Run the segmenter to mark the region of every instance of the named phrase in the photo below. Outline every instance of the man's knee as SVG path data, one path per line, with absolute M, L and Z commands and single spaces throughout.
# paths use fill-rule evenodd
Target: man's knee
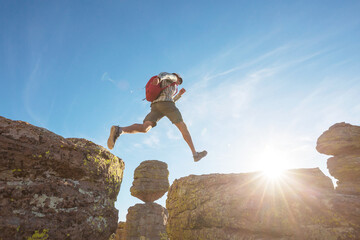
M 152 122 L 150 121 L 145 121 L 143 124 L 143 132 L 146 133 L 153 127 L 156 125 Z

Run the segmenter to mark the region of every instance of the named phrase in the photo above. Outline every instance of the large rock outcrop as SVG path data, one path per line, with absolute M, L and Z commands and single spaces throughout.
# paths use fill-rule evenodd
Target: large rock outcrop
M 175 240 L 185 239 L 189 240 L 196 239 L 248 240 L 257 239 L 321 239 L 326 240 L 353 239 L 359 239 L 360 235 L 359 216 L 355 212 L 360 210 L 359 199 L 355 200 L 350 196 L 337 196 L 334 192 L 331 180 L 318 169 L 298 169 L 287 171 L 280 180 L 276 181 L 271 180 L 259 173 L 229 174 L 214 174 L 197 176 L 193 175 L 175 180 L 170 188 L 166 205 L 169 212 L 169 218 L 167 229 L 170 239 Z M 348 210 L 352 209 L 353 213 L 345 211 L 344 206 Z
M 170 240 L 188 239 L 225 240 L 253 240 L 257 239 L 282 240 L 335 240 L 360 239 L 360 147 L 360 127 L 342 123 L 333 126 L 318 139 L 317 148 L 319 152 L 335 156 L 328 160 L 329 173 L 339 180 L 335 191 L 331 180 L 318 169 L 299 169 L 286 171 L 278 181 L 271 180 L 260 173 L 230 174 L 214 174 L 198 176 L 193 175 L 175 180 L 170 188 L 166 204 L 169 214 L 167 229 Z
M 117 225 L 118 212 L 114 206 L 121 185 L 124 167 L 124 162 L 102 147 L 84 139 L 66 139 L 47 130 L 21 121 L 13 121 L 0 116 L 0 207 L 1 211 L 0 226 L 0 239 L 6 240 L 23 239 L 94 239 L 98 240 L 108 239 L 110 235 L 116 231 Z
M 335 156 L 328 159 L 327 164 L 330 174 L 338 180 L 337 184 L 336 191 L 340 193 L 360 195 L 360 127 L 344 123 L 337 123 L 324 132 L 318 139 L 316 148 L 321 153 Z

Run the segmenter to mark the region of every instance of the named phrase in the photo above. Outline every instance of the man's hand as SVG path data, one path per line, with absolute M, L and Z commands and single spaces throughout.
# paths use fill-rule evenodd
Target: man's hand
M 185 93 L 187 91 L 183 88 L 179 91 L 179 95 L 181 95 Z
M 179 101 L 179 99 L 182 95 L 183 94 L 187 91 L 183 88 L 178 92 L 178 94 L 173 98 L 175 103 L 178 99 Z

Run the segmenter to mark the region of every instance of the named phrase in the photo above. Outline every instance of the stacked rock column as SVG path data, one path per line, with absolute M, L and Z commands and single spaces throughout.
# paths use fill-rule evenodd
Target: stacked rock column
M 168 213 L 166 209 L 160 205 L 154 202 L 163 196 L 169 190 L 169 183 L 168 178 L 169 172 L 167 168 L 167 164 L 163 162 L 154 160 L 143 161 L 135 170 L 133 184 L 130 190 L 132 196 L 136 197 L 145 202 L 144 204 L 137 204 L 129 208 L 126 218 L 126 226 L 125 228 L 127 240 L 137 240 L 141 239 L 148 240 L 157 240 L 166 239 L 166 226 L 168 217 Z
M 125 232 L 126 222 L 121 222 L 121 220 L 118 224 L 118 228 L 117 228 L 115 236 L 115 240 L 126 240 L 126 234 Z
M 321 153 L 329 155 L 333 155 L 333 157 L 329 158 L 327 162 L 327 166 L 331 175 L 337 179 L 337 186 L 336 191 L 339 193 L 353 195 L 360 195 L 360 127 L 344 123 L 337 123 L 331 127 L 320 136 L 317 142 L 317 150 Z

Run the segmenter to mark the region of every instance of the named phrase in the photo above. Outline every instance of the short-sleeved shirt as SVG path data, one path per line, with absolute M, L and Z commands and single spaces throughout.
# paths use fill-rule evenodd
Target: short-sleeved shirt
M 168 87 L 161 92 L 158 98 L 153 101 L 152 103 L 154 103 L 162 101 L 169 101 L 174 102 L 173 97 L 175 94 L 177 90 L 177 86 L 175 85 Z M 163 72 L 158 75 L 158 76 L 160 79 L 160 85 L 162 88 L 168 86 L 177 81 L 177 76 L 171 73 Z

